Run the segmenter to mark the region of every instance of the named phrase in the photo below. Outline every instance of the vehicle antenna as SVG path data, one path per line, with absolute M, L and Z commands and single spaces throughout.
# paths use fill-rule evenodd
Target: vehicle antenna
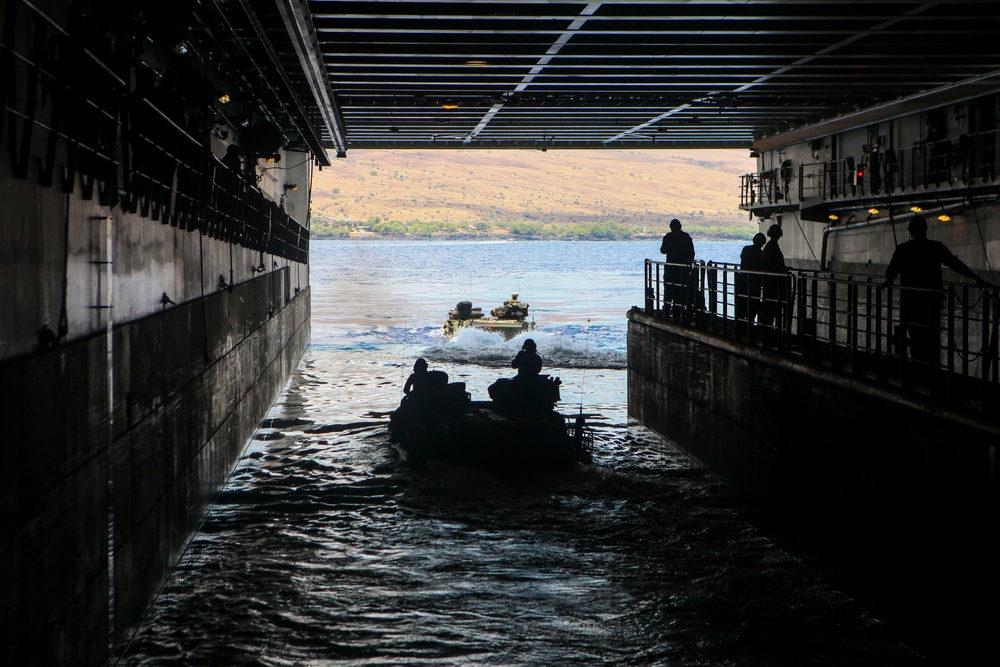
M 531 284 L 530 276 L 527 277 L 528 285 L 528 297 L 533 304 L 534 301 L 533 296 L 533 292 Z M 534 316 L 534 311 L 532 311 L 531 318 L 532 323 L 536 322 L 535 321 Z
M 587 324 L 585 342 L 585 363 L 581 379 L 580 407 L 579 414 L 582 415 L 583 403 L 585 392 L 585 384 L 586 376 L 590 361 L 589 356 L 589 344 L 590 336 L 589 331 L 591 320 L 587 319 Z
M 405 383 L 404 376 L 406 363 L 398 363 L 399 369 L 399 379 L 398 384 L 399 388 L 400 400 L 402 400 Z M 404 358 L 409 359 L 409 345 L 406 336 L 408 325 L 408 320 L 404 317 L 403 337 L 404 335 Z

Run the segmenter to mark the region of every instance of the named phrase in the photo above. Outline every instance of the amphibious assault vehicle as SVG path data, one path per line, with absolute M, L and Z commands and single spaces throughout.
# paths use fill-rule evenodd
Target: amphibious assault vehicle
M 455 308 L 450 310 L 448 318 L 444 325 L 444 334 L 451 339 L 463 328 L 471 328 L 501 334 L 505 340 L 511 340 L 523 332 L 535 330 L 535 322 L 528 320 L 528 311 L 529 305 L 518 300 L 518 293 L 513 293 L 510 299 L 505 300 L 501 306 L 492 309 L 489 316 L 484 316 L 481 308 L 475 308 L 470 301 L 460 301 Z

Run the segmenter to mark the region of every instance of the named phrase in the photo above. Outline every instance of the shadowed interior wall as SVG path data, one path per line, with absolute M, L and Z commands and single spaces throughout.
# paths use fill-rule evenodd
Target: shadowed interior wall
M 258 423 L 282 389 L 309 339 L 308 265 L 106 206 L 77 192 L 42 186 L 32 170 L 25 179 L 12 176 L 7 160 L 0 160 L 0 307 L 0 399 L 6 422 L 2 451 L 10 475 L 0 490 L 0 664 L 100 665 L 107 661 L 109 649 L 137 620 Z M 53 345 L 44 343 L 42 328 L 65 335 Z
M 277 271 L 202 299 L 115 329 L 113 440 L 111 449 L 112 509 L 114 520 L 114 638 L 136 623 L 165 571 L 172 565 L 214 493 L 222 486 L 237 456 L 295 369 L 310 336 L 308 290 L 288 302 L 287 271 Z
M 108 518 L 107 473 L 108 423 L 107 399 L 108 385 L 106 336 L 96 336 L 28 359 L 0 366 L 0 402 L 6 415 L 2 448 L 8 479 L 0 488 L 0 663 L 7 665 L 48 664 L 100 665 L 108 644 Z
M 657 320 L 635 309 L 628 314 L 628 415 L 663 436 L 728 482 L 752 503 L 767 510 L 768 519 L 783 530 L 821 545 L 823 553 L 851 566 L 890 591 L 896 600 L 910 600 L 917 606 L 954 605 L 959 595 L 964 613 L 977 607 L 967 600 L 978 596 L 987 605 L 995 588 L 996 517 L 995 446 L 1000 440 L 1000 426 L 932 401 L 895 393 L 764 351 Z M 961 620 L 962 631 L 972 634 L 979 623 L 974 613 Z
M 138 620 L 259 422 L 283 388 L 309 340 L 308 228 L 288 213 L 291 206 L 308 218 L 311 155 L 294 149 L 274 148 L 283 168 L 248 168 L 260 181 L 221 163 L 237 128 L 220 122 L 209 104 L 177 104 L 200 85 L 207 70 L 187 69 L 175 79 L 174 40 L 160 44 L 139 33 L 126 34 L 105 23 L 108 16 L 127 17 L 98 3 L 0 1 L 0 377 L 0 398 L 6 427 L 0 446 L 8 475 L 0 490 L 0 665 L 55 664 L 89 667 L 108 663 L 109 651 Z M 290 172 L 298 184 L 285 187 Z
M 943 530 L 960 508 L 981 519 L 993 491 L 991 451 L 1000 436 L 999 427 L 972 416 L 961 417 L 932 401 L 901 395 L 800 364 L 788 358 L 666 323 L 634 310 L 629 313 L 628 350 L 629 414 L 676 444 L 752 498 L 770 505 L 806 501 L 817 507 L 829 504 L 830 497 L 837 498 L 838 514 L 846 516 L 860 528 L 880 530 L 878 523 L 888 513 L 906 513 L 914 507 L 924 507 L 921 523 L 938 520 Z
M 0 605 L 4 612 L 0 663 L 99 665 L 107 659 L 108 646 L 138 621 L 153 592 L 178 555 L 244 445 L 294 370 L 309 339 L 309 289 L 286 301 L 286 271 L 279 271 L 114 329 L 114 374 L 108 374 L 107 336 L 97 335 L 3 367 L 3 405 L 10 410 L 6 457 L 14 473 L 0 493 L 2 529 Z M 109 589 L 109 528 L 114 531 L 113 578 Z M 108 397 L 109 379 L 114 384 L 113 419 L 109 424 Z

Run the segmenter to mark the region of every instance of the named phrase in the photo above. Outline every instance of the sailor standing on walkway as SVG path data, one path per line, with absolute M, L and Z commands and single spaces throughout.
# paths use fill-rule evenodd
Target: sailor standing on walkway
M 763 270 L 764 259 L 762 249 L 766 241 L 766 235 L 758 233 L 752 238 L 752 244 L 746 246 L 742 249 L 740 257 L 740 270 L 735 279 L 736 296 L 735 309 L 735 315 L 738 320 L 753 322 L 760 308 L 761 276 L 754 274 Z
M 660 252 L 665 255 L 665 263 L 685 266 L 665 266 L 664 277 L 666 288 L 666 293 L 670 301 L 679 306 L 691 305 L 693 293 L 692 275 L 689 267 L 694 263 L 695 253 L 693 242 L 691 236 L 682 230 L 682 225 L 678 219 L 672 219 L 670 223 L 671 231 L 664 235 L 661 243 Z
M 780 327 L 783 321 L 784 302 L 787 297 L 788 268 L 785 263 L 783 253 L 779 245 L 779 239 L 784 235 L 781 226 L 773 223 L 767 230 L 767 236 L 769 240 L 762 250 L 762 271 L 778 275 L 763 277 L 761 313 L 761 321 L 764 325 L 769 326 L 776 324 Z
M 990 283 L 980 278 L 942 243 L 927 238 L 928 224 L 922 216 L 914 216 L 907 227 L 912 240 L 897 245 L 886 271 L 885 287 L 890 287 L 899 275 L 902 290 L 899 299 L 900 323 L 905 330 L 909 339 L 911 359 L 935 364 L 939 362 L 940 328 L 941 313 L 944 303 L 942 265 L 947 266 L 956 272 L 972 279 L 982 288 L 991 287 Z

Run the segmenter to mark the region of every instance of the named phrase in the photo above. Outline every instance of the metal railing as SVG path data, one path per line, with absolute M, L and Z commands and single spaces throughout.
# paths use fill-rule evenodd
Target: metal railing
M 866 276 L 795 270 L 782 274 L 742 271 L 734 264 L 708 262 L 688 266 L 645 260 L 645 313 L 690 327 L 875 382 L 910 390 L 991 412 L 1000 411 L 1000 349 L 1000 297 L 996 289 L 982 289 L 962 284 L 947 284 L 942 292 L 883 285 L 881 280 Z
M 998 166 L 1000 162 L 1000 131 L 993 130 L 932 142 L 924 142 L 903 148 L 876 150 L 862 155 L 850 156 L 835 160 L 794 165 L 789 162 L 780 167 L 744 175 L 741 182 L 740 205 L 743 209 L 788 205 L 811 199 L 831 201 L 867 198 L 910 193 L 917 194 L 951 188 L 993 185 L 998 182 Z

